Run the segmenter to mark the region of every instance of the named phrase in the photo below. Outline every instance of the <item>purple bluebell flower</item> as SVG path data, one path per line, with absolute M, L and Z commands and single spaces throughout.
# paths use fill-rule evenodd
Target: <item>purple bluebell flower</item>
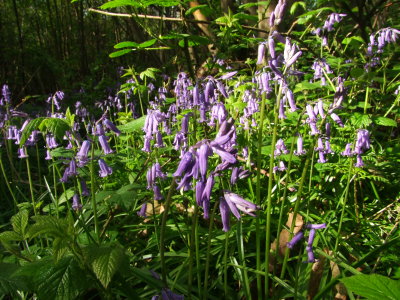
M 113 171 L 111 167 L 109 167 L 103 159 L 99 159 L 98 161 L 100 169 L 99 172 L 100 177 L 105 177 L 112 174 Z
M 333 26 L 335 23 L 339 23 L 343 18 L 343 17 L 347 16 L 346 14 L 332 13 L 327 18 L 322 28 L 328 32 L 329 32 L 334 30 Z
M 214 185 L 215 181 L 214 179 L 214 175 L 211 174 L 207 179 L 207 181 L 206 181 L 202 195 L 202 203 L 204 214 L 204 219 L 208 219 L 209 217 L 209 212 L 210 200 L 212 189 Z
M 195 191 L 196 201 L 197 205 L 202 206 L 203 199 L 202 197 L 204 190 L 205 186 L 205 182 L 203 181 L 198 181 L 196 182 Z
M 154 145 L 155 147 L 160 148 L 161 148 L 165 147 L 164 142 L 163 144 L 162 133 L 159 131 L 157 131 L 156 136 L 156 141 Z
M 138 216 L 145 218 L 147 217 L 146 210 L 147 212 L 147 203 L 143 203 L 140 209 L 137 213 Z
M 297 244 L 304 236 L 304 233 L 301 231 L 299 231 L 299 232 L 295 234 L 293 238 L 287 243 L 287 247 L 290 249 L 292 249 L 296 243 Z
M 369 134 L 368 130 L 364 129 L 359 129 L 357 133 L 357 137 L 354 152 L 356 154 L 362 154 L 364 151 L 369 149 L 370 147 L 370 141 Z
M 110 147 L 108 143 L 108 139 L 105 135 L 101 135 L 97 138 L 99 138 L 99 141 L 103 151 L 106 155 L 109 154 L 113 153 L 113 151 Z
M 342 156 L 346 156 L 348 157 L 353 156 L 352 148 L 351 150 L 352 145 L 353 144 L 349 143 L 347 144 L 346 145 L 345 149 L 341 154 Z
M 287 169 L 283 161 L 279 161 L 278 166 L 275 166 L 273 169 L 273 173 L 275 173 L 279 171 L 280 172 L 282 172 L 286 170 Z
M 30 156 L 27 154 L 26 147 L 20 147 L 22 148 L 18 148 L 18 158 L 22 159 L 23 158 L 27 158 Z
M 60 179 L 59 181 L 63 183 L 66 183 L 68 181 L 69 177 L 69 167 L 65 167 L 67 168 L 65 169 L 63 175 Z
M 199 152 L 198 150 L 199 160 L 199 166 L 200 174 L 202 177 L 202 179 L 204 179 L 206 175 L 208 166 L 208 158 L 212 153 L 210 148 L 208 144 L 207 143 L 203 143 L 200 147 Z
M 313 135 L 317 135 L 321 132 L 317 129 L 316 122 L 310 122 L 309 125 L 311 130 L 310 134 Z
M 153 185 L 154 200 L 155 200 L 159 201 L 163 199 L 163 196 L 162 196 L 160 188 L 156 185 Z
M 305 227 L 309 229 L 322 229 L 326 228 L 326 224 L 324 223 L 320 224 L 307 224 Z
M 217 81 L 217 88 L 220 93 L 221 93 L 224 98 L 228 98 L 228 94 L 226 90 L 226 87 L 223 82 L 219 81 Z
M 289 151 L 286 147 L 283 140 L 281 139 L 279 139 L 276 143 L 274 153 L 275 156 L 278 156 L 282 154 L 288 154 L 289 152 Z
M 58 145 L 56 141 L 54 136 L 50 134 L 47 134 L 46 136 L 46 140 L 47 148 L 49 149 L 53 149 L 58 147 Z
M 2 105 L 2 106 L 10 103 L 11 101 L 11 93 L 7 84 L 4 84 L 2 87 L 2 97 L 0 99 L 0 105 Z
M 331 133 L 331 125 L 328 121 L 325 125 L 325 133 L 328 139 L 329 137 L 330 139 Z
M 52 160 L 52 158 L 50 150 L 47 149 L 46 151 L 46 155 L 45 160 Z
M 74 194 L 73 198 L 72 199 L 72 209 L 76 210 L 74 211 L 80 210 L 82 209 L 82 205 L 80 201 L 80 198 L 78 194 Z
M 327 140 L 325 140 L 325 148 L 324 153 L 327 154 L 333 154 L 334 152 L 331 148 L 330 142 L 327 138 Z
M 278 118 L 281 119 L 285 119 L 287 118 L 285 114 L 285 103 L 287 98 L 288 97 L 284 96 L 280 99 L 280 103 L 278 113 Z
M 357 167 L 361 168 L 365 166 L 365 165 L 360 154 L 357 154 L 356 163 L 355 162 L 354 166 Z
M 82 196 L 89 196 L 90 194 L 90 193 L 86 184 L 86 181 L 82 179 L 80 181 L 81 188 L 81 192 Z
M 190 169 L 191 169 L 194 163 L 194 157 L 191 151 L 187 151 L 183 156 L 180 162 L 179 163 L 177 170 L 173 173 L 173 176 L 176 177 L 181 176 Z
M 255 216 L 254 212 L 260 208 L 256 205 L 244 199 L 240 196 L 227 190 L 224 190 L 224 198 L 230 210 L 235 216 L 238 219 L 240 219 L 240 214 L 239 210 L 249 215 L 254 216 Z
M 91 144 L 90 141 L 86 140 L 84 142 L 83 140 L 81 147 L 76 156 L 76 157 L 78 161 L 78 166 L 82 167 L 83 166 L 88 162 L 88 153 L 90 149 Z
M 341 120 L 339 116 L 334 113 L 331 113 L 330 116 L 334 122 L 335 121 L 340 127 L 344 127 L 344 125 Z
M 226 232 L 230 230 L 230 210 L 228 205 L 224 197 L 220 197 L 219 208 L 220 210 L 223 227 L 223 231 Z
M 220 77 L 221 80 L 226 80 L 230 79 L 239 72 L 237 71 L 231 71 L 233 72 L 229 72 L 225 74 Z
M 76 163 L 74 159 L 72 159 L 69 164 L 68 169 L 67 167 L 68 171 L 68 177 L 77 176 L 78 174 L 76 167 Z
M 301 155 L 305 154 L 306 152 L 303 148 L 303 139 L 301 135 L 299 135 L 297 139 L 297 150 L 294 151 L 294 154 L 298 156 Z
M 318 163 L 326 163 L 327 161 L 325 157 L 325 153 L 322 149 L 322 151 L 319 151 L 319 156 Z
M 265 52 L 267 47 L 266 46 L 266 42 L 263 42 L 259 44 L 258 47 L 257 63 L 255 64 L 262 64 L 264 62 Z
M 110 120 L 106 118 L 106 119 L 103 120 L 103 125 L 107 128 L 112 131 L 118 136 L 121 134 L 121 131 L 117 128 L 115 124 L 110 121 Z
M 324 145 L 321 137 L 319 137 L 317 141 L 317 147 L 315 147 L 315 150 L 318 151 L 323 151 L 324 149 Z

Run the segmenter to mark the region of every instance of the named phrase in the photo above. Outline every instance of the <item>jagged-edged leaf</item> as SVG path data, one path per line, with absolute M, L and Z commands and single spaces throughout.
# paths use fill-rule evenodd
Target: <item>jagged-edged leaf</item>
M 18 233 L 14 231 L 5 231 L 0 233 L 0 241 L 4 243 L 7 243 L 11 241 L 20 241 L 24 239 L 23 236 Z
M 368 115 L 359 113 L 356 112 L 351 116 L 350 121 L 354 126 L 359 128 L 366 127 L 372 122 L 372 121 Z
M 29 211 L 27 210 L 22 210 L 12 217 L 11 218 L 11 223 L 14 230 L 14 231 L 22 237 L 26 236 L 25 235 L 25 230 L 28 224 L 29 216 Z
M 124 264 L 126 267 L 127 257 L 123 250 L 119 245 L 115 244 L 107 244 L 109 245 L 94 246 L 90 246 L 85 249 L 86 257 L 91 262 L 92 269 L 96 276 L 106 289 L 114 275 Z
M 374 120 L 374 122 L 375 124 L 383 126 L 393 127 L 397 127 L 397 122 L 394 120 L 389 118 L 383 117 L 379 117 Z
M 85 289 L 90 288 L 86 274 L 79 266 L 76 260 L 71 256 L 66 256 L 56 263 L 50 258 L 46 258 L 23 266 L 17 274 L 26 276 L 26 277 L 31 278 L 32 283 L 32 288 L 37 294 L 39 299 L 75 299 L 75 297 Z
M 57 118 L 45 118 L 39 125 L 39 130 L 42 132 L 48 131 L 52 133 L 57 139 L 62 140 L 64 136 L 66 131 L 71 131 L 71 128 L 66 120 Z
M 365 274 L 361 274 L 353 276 L 340 279 L 345 285 L 347 289 L 358 295 L 366 298 L 370 300 L 395 300 L 400 298 L 400 280 L 394 280 L 384 276 L 376 274 L 367 275 Z
M 110 58 L 113 58 L 121 56 L 133 51 L 132 49 L 125 49 L 121 50 L 114 52 L 110 54 L 109 55 Z
M 60 219 L 54 216 L 35 216 L 31 218 L 36 222 L 36 223 L 31 226 L 28 231 L 28 236 L 31 238 L 38 236 L 40 234 L 45 234 L 53 237 L 58 238 L 66 239 L 71 238 L 71 232 L 73 227 L 71 227 L 67 219 Z
M 125 42 L 121 42 L 115 45 L 114 46 L 115 49 L 128 48 L 128 47 L 131 48 L 138 47 L 139 45 L 138 43 L 129 41 L 123 41 Z
M 68 107 L 65 114 L 66 120 L 70 127 L 73 127 L 74 125 L 75 114 L 71 114 L 70 109 L 69 107 Z
M 28 289 L 26 285 L 24 280 L 21 279 L 23 278 L 18 277 L 14 277 L 13 275 L 19 268 L 19 266 L 17 265 L 6 263 L 0 263 L 0 294 L 5 295 L 13 295 L 18 291 L 28 291 Z
M 22 132 L 20 141 L 20 145 L 24 145 L 27 140 L 33 131 L 38 129 L 40 124 L 45 118 L 44 117 L 40 117 L 32 120 L 27 124 Z
M 120 131 L 124 133 L 139 132 L 141 131 L 143 127 L 145 122 L 146 116 L 143 116 L 141 117 L 121 126 L 117 126 Z

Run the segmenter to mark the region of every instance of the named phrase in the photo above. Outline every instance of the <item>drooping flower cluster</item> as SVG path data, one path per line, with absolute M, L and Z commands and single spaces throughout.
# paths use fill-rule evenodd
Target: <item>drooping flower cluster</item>
M 317 28 L 312 32 L 316 35 L 321 38 L 322 38 L 322 46 L 327 46 L 328 44 L 327 33 L 333 31 L 334 29 L 334 24 L 342 21 L 343 17 L 348 16 L 345 14 L 333 13 L 329 15 L 328 16 L 322 28 L 320 27 Z
M 315 238 L 316 230 L 326 228 L 326 224 L 309 224 L 305 227 L 310 230 L 306 249 L 308 257 L 307 263 L 313 263 L 316 261 L 315 258 L 313 251 L 313 247 L 312 246 Z M 287 248 L 291 249 L 304 237 L 304 233 L 303 231 L 299 231 L 287 244 Z

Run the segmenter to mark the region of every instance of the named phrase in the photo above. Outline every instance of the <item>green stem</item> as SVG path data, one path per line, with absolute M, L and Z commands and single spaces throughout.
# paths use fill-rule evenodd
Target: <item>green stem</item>
M 15 209 L 17 209 L 18 203 L 11 187 L 6 173 L 4 168 L 3 161 L 1 157 L 2 156 L 1 154 L 3 153 L 0 153 L 0 166 L 4 179 L 6 183 L 6 185 L 13 199 L 15 207 Z
M 97 206 L 95 194 L 95 180 L 94 161 L 94 145 L 91 145 L 91 161 L 90 168 L 91 188 L 91 198 L 93 213 L 94 220 L 95 234 L 99 235 L 99 231 L 97 213 Z
M 228 297 L 228 267 L 227 262 L 228 256 L 229 238 L 229 232 L 225 232 L 225 240 L 224 263 L 224 296 L 226 300 Z
M 210 257 L 211 245 L 212 233 L 212 229 L 214 222 L 214 217 L 219 201 L 215 201 L 215 204 L 213 208 L 212 212 L 210 216 L 210 220 L 208 232 L 207 246 L 206 257 L 205 276 L 204 279 L 204 292 L 203 299 L 206 300 L 208 299 L 208 277 L 210 265 Z
M 347 176 L 347 182 L 346 186 L 344 200 L 343 198 L 342 210 L 339 223 L 336 240 L 334 249 L 334 253 L 336 253 L 340 237 L 340 234 L 342 226 L 345 210 L 349 192 L 351 180 L 351 176 L 353 168 L 353 159 L 350 159 L 349 162 L 350 162 L 349 169 Z
M 164 212 L 163 213 L 160 231 L 160 255 L 162 274 L 162 279 L 165 287 L 167 287 L 167 271 L 166 266 L 164 249 L 165 247 L 165 238 L 166 224 L 168 216 L 169 209 L 172 201 L 172 197 L 176 186 L 176 182 L 175 178 L 173 178 L 168 192 L 167 198 L 165 202 Z
M 274 109 L 274 123 L 272 139 L 271 145 L 270 162 L 269 168 L 268 187 L 267 198 L 266 221 L 266 230 L 265 259 L 265 277 L 264 294 L 268 299 L 269 291 L 269 277 L 268 279 L 270 257 L 271 237 L 271 229 L 272 207 L 272 190 L 273 180 L 274 154 L 277 137 L 277 133 L 279 117 L 278 110 L 280 104 L 280 100 L 282 95 L 282 85 L 280 85 L 276 99 L 276 103 Z M 286 70 L 283 71 L 286 73 Z
M 193 261 L 195 253 L 195 249 L 196 231 L 196 221 L 198 213 L 198 205 L 195 204 L 194 212 L 192 218 L 192 224 L 190 240 L 189 255 L 189 265 L 188 286 L 188 296 L 190 300 L 191 298 L 191 294 L 193 279 Z
M 30 191 L 32 204 L 35 216 L 37 215 L 35 199 L 35 195 L 34 195 L 32 179 L 30 169 L 29 158 L 26 158 L 26 164 L 28 176 Z
M 263 134 L 263 127 L 265 116 L 265 104 L 266 98 L 264 93 L 262 96 L 260 118 L 260 123 L 258 135 L 257 160 L 256 198 L 257 205 L 261 206 L 261 154 Z M 260 217 L 261 213 L 258 211 L 256 221 L 256 269 L 261 271 L 261 240 L 260 221 Z M 261 275 L 257 273 L 256 275 L 257 283 L 257 289 L 258 299 L 262 299 L 262 288 Z

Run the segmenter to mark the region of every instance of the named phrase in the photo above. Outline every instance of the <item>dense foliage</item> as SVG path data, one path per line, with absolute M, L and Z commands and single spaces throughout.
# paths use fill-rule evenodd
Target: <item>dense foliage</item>
M 395 17 L 398 4 L 384 1 L 367 1 L 364 5 L 345 1 L 270 1 L 241 3 L 232 1 L 186 2 L 167 0 L 115 0 L 104 3 L 52 1 L 27 3 L 28 8 L 44 6 L 37 14 L 25 9 L 22 17 L 46 21 L 53 30 L 46 33 L 40 25 L 35 34 L 21 20 L 20 10 L 16 0 L 1 5 L 13 11 L 19 26 L 0 33 L 16 31 L 19 47 L 18 67 L 26 70 L 18 75 L 6 66 L 2 71 L 5 78 L 0 101 L 0 190 L 2 202 L 0 241 L 0 295 L 7 299 L 121 299 L 217 299 L 353 299 L 358 296 L 374 299 L 398 299 L 400 295 L 398 263 L 400 178 L 399 116 L 400 86 L 399 45 L 400 25 Z M 30 86 L 22 74 L 30 74 L 40 63 L 25 60 L 28 47 L 47 59 L 55 54 L 67 61 L 64 71 L 72 72 L 57 79 L 49 75 L 49 85 L 36 73 L 30 77 L 43 88 L 36 91 L 34 85 L 21 93 L 14 88 Z M 109 36 L 84 38 L 96 25 L 110 23 L 112 18 L 115 28 L 123 28 L 122 19 L 142 34 L 136 39 L 128 33 L 119 36 L 115 45 Z M 87 45 L 101 41 L 99 56 Z M 50 96 L 30 96 L 26 92 L 43 93 L 54 88 Z M 78 23 L 63 19 L 75 10 Z M 39 53 L 42 46 L 51 41 L 50 52 Z M 128 67 L 117 67 L 116 61 L 133 64 Z M 109 54 L 107 66 L 102 65 L 104 52 Z M 66 7 L 53 16 L 52 7 Z M 79 51 L 68 43 L 81 42 Z M 77 71 L 80 81 L 70 82 Z M 62 90 L 57 87 L 61 84 L 71 84 Z M 98 79 L 99 65 L 104 73 Z

